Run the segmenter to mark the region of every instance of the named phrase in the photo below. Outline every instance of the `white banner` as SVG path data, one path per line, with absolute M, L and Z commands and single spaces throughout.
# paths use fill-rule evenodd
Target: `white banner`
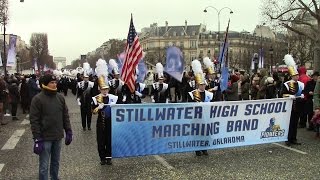
M 16 42 L 17 36 L 15 35 L 10 35 L 9 46 L 7 60 L 7 66 L 11 67 L 15 65 L 16 63 Z
M 288 134 L 292 103 L 291 99 L 284 99 L 271 99 L 244 101 L 228 101 L 208 103 L 178 103 L 166 104 L 162 103 L 156 104 L 125 104 L 112 106 L 112 157 L 122 157 L 181 152 L 232 147 L 259 144 L 286 141 Z

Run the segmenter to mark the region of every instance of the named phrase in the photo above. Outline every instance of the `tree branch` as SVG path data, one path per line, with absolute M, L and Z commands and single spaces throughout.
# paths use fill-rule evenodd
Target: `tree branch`
M 316 0 L 312 0 L 313 4 L 317 13 L 318 9 L 319 10 Z
M 314 17 L 317 19 L 319 19 L 319 16 L 308 7 L 302 0 L 298 0 L 300 3 L 304 8 L 306 10 Z
M 300 8 L 295 8 L 289 9 L 279 14 L 278 16 L 274 17 L 269 13 L 266 13 L 266 15 L 267 15 L 273 20 L 279 19 L 279 18 L 288 13 L 292 11 L 301 10 L 305 8 L 298 7 Z
M 315 38 L 310 35 L 302 31 L 300 31 L 288 25 L 283 23 L 282 26 L 283 26 L 288 29 L 298 34 L 303 35 L 311 39 L 313 39 Z

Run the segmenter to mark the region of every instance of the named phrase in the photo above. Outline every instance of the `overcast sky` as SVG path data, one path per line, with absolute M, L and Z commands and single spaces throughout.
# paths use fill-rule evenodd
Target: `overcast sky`
M 189 25 L 196 25 L 203 23 L 207 25 L 208 30 L 218 30 L 217 12 L 212 9 L 208 9 L 208 13 L 202 12 L 206 6 L 213 6 L 220 9 L 226 6 L 233 10 L 235 14 L 231 15 L 227 9 L 221 11 L 221 31 L 226 29 L 228 18 L 231 17 L 230 30 L 240 31 L 244 30 L 252 32 L 257 24 L 261 24 L 260 5 L 260 0 L 25 0 L 24 4 L 17 0 L 9 0 L 10 8 L 9 6 L 10 21 L 7 29 L 7 33 L 18 34 L 25 42 L 29 44 L 30 35 L 34 32 L 44 32 L 48 34 L 49 48 L 50 54 L 56 57 L 58 56 L 67 57 L 68 65 L 73 60 L 81 56 L 79 54 L 85 54 L 94 50 L 107 40 L 113 38 L 126 38 L 128 32 L 130 17 L 130 13 L 133 13 L 135 27 L 138 32 L 144 27 L 149 27 L 154 21 L 160 26 L 164 26 L 166 21 L 171 25 L 184 25 L 184 21 L 187 20 Z

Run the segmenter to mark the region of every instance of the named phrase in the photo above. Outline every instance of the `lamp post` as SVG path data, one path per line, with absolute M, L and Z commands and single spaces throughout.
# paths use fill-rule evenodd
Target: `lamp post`
M 254 53 L 254 59 L 253 57 L 254 63 L 254 73 L 258 73 L 257 72 L 259 61 L 259 54 L 258 53 Z
M 6 45 L 6 26 L 8 19 L 8 3 L 4 1 L 3 5 L 6 6 L 3 9 L 3 11 L 1 15 L 4 16 L 0 18 L 2 18 L 2 22 L 1 23 L 3 26 L 3 34 L 4 42 L 3 40 L 4 49 L 3 64 L 4 72 L 4 76 L 7 76 L 7 67 L 6 69 L 7 62 Z M 21 3 L 25 2 L 23 1 L 25 0 L 20 0 Z
M 230 10 L 230 14 L 233 14 L 233 10 L 232 12 L 231 8 L 227 7 L 224 7 L 219 10 L 216 8 L 212 6 L 207 6 L 204 10 L 203 12 L 206 12 L 204 13 L 208 12 L 207 9 L 210 8 L 214 9 L 217 13 L 218 17 L 218 42 L 220 39 L 220 15 L 222 10 L 226 9 Z
M 271 73 L 273 73 L 273 50 L 272 45 L 269 50 L 270 57 L 271 63 L 270 61 L 271 65 Z
M 16 71 L 19 75 L 20 71 L 20 67 L 21 65 L 20 62 L 21 64 L 20 60 L 21 60 L 19 55 L 17 53 L 16 58 Z

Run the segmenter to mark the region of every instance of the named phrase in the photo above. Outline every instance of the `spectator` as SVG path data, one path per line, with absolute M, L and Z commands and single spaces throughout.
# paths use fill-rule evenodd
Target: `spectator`
M 319 72 L 314 72 L 312 75 L 312 79 L 309 81 L 307 83 L 304 90 L 305 103 L 303 115 L 301 120 L 302 124 L 302 125 L 306 126 L 307 119 L 309 125 L 308 130 L 313 130 L 314 128 L 312 122 L 311 124 L 311 119 L 313 115 L 313 97 L 314 91 L 316 84 L 317 81 L 319 76 Z
M 235 101 L 239 100 L 238 91 L 238 82 L 239 78 L 238 76 L 234 74 L 235 75 L 231 75 L 231 85 L 227 88 L 229 89 L 224 90 L 226 91 L 226 100 L 229 101 Z
M 23 112 L 23 114 L 27 113 L 27 110 L 29 113 L 29 105 L 30 107 L 29 98 L 29 90 L 28 85 L 26 79 L 27 78 L 22 78 L 20 86 L 20 96 L 21 104 Z
M 257 98 L 257 94 L 259 89 L 260 79 L 259 75 L 258 75 L 256 72 L 253 76 L 251 84 L 251 100 L 256 100 Z
M 30 121 L 34 142 L 34 151 L 39 157 L 39 180 L 48 179 L 48 167 L 50 163 L 50 175 L 51 179 L 55 180 L 59 179 L 58 177 L 60 156 L 61 146 L 61 142 L 64 135 L 64 130 L 66 134 L 65 143 L 67 145 L 71 144 L 72 138 L 72 132 L 68 113 L 68 109 L 65 100 L 63 96 L 57 93 L 57 84 L 55 76 L 48 74 L 43 77 L 42 82 L 42 90 L 40 94 L 35 95 L 31 102 L 30 111 Z
M 4 113 L 5 113 L 4 109 L 4 105 L 6 98 L 7 94 L 6 89 L 6 84 L 3 78 L 4 77 L 0 77 L 0 121 L 1 125 L 6 125 L 7 123 L 4 119 Z
M 241 100 L 249 100 L 249 92 L 250 86 L 249 79 L 247 75 L 242 75 L 241 73 L 240 77 L 241 87 Z
M 34 75 L 31 75 L 31 77 L 28 82 L 29 94 L 29 102 L 31 102 L 33 97 L 41 91 L 41 90 L 37 83 L 37 79 L 36 75 L 32 74 Z
M 9 92 L 9 96 L 11 107 L 12 120 L 20 120 L 16 117 L 17 113 L 17 109 L 20 97 L 19 92 L 18 86 L 18 82 L 16 78 L 12 77 L 14 78 L 12 79 L 8 88 Z

